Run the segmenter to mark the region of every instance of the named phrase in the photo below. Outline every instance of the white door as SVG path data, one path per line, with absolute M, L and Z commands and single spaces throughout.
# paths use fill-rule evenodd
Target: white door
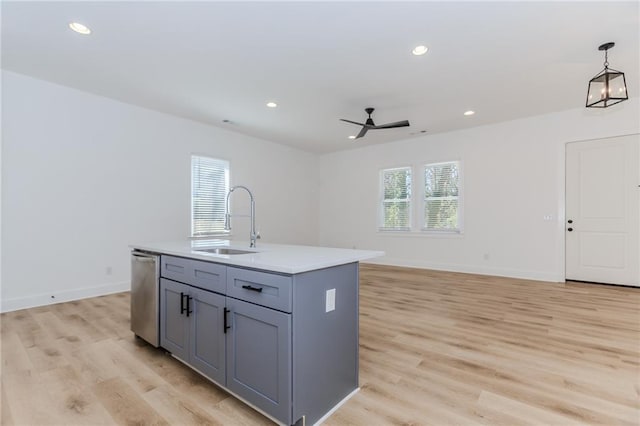
M 584 142 L 568 143 L 566 149 L 566 220 L 565 227 L 566 249 L 566 279 L 582 281 L 639 286 L 640 241 L 640 134 Z

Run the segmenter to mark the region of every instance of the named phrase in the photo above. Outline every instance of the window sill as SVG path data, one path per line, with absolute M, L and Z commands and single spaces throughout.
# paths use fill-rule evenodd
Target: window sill
M 437 238 L 452 239 L 463 238 L 464 236 L 463 231 L 431 231 L 423 230 L 419 231 L 411 230 L 403 231 L 393 230 L 395 231 L 378 230 L 376 234 L 387 237 L 393 237 L 422 238 Z

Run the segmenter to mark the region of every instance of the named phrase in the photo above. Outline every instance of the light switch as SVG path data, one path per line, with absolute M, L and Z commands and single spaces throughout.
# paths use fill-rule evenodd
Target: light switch
M 335 310 L 335 295 L 336 291 L 335 288 L 326 291 L 326 303 L 325 312 L 329 312 Z

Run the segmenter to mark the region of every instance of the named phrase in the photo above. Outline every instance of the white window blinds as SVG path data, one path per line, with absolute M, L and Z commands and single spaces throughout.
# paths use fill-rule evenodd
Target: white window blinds
M 380 230 L 401 230 L 406 231 L 411 229 L 411 167 L 404 167 L 402 168 L 386 169 L 381 171 L 381 211 Z
M 446 163 L 429 164 L 425 166 L 424 173 L 424 218 L 423 229 L 430 231 L 460 231 L 460 162 L 448 162 Z
M 225 233 L 224 226 L 225 220 L 226 196 L 229 189 L 229 165 L 227 161 L 201 156 L 192 155 L 191 163 L 192 185 L 192 236 L 204 236 Z

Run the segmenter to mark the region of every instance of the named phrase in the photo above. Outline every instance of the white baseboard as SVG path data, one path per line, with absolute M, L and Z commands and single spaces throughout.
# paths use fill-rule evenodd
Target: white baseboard
M 50 293 L 10 299 L 2 299 L 0 305 L 0 313 L 8 312 L 23 309 L 54 304 L 64 302 L 99 296 L 126 291 L 130 291 L 130 281 L 114 283 L 99 286 L 60 291 L 58 292 L 54 291 Z
M 339 402 L 330 410 L 322 417 L 318 420 L 314 424 L 313 426 L 319 426 L 343 405 L 360 390 L 360 387 L 358 387 L 355 389 Z
M 564 276 L 558 276 L 557 274 L 537 271 L 530 271 L 507 268 L 476 266 L 478 265 L 445 264 L 385 257 L 381 258 L 368 260 L 362 263 L 417 268 L 444 271 L 476 274 L 534 280 L 552 282 L 565 282 Z

